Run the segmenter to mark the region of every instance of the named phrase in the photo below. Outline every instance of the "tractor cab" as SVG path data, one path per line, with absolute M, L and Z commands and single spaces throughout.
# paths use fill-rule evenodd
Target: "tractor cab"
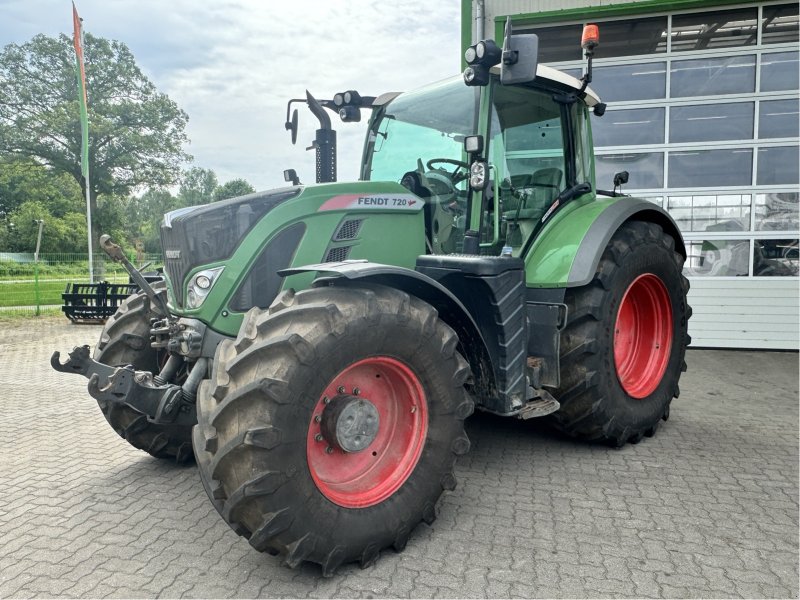
M 593 165 L 589 135 L 588 110 L 601 102 L 590 89 L 579 99 L 580 81 L 545 66 L 538 66 L 535 81 L 503 86 L 499 67 L 491 70 L 486 87 L 466 86 L 461 78 L 452 78 L 396 97 L 374 111 L 366 141 L 361 179 L 375 181 L 397 181 L 425 201 L 426 244 L 431 254 L 465 253 L 465 236 L 469 247 L 468 230 L 478 239 L 478 254 L 497 255 L 503 247 L 510 246 L 514 255 L 520 255 L 556 199 L 576 188 L 583 195 L 594 189 Z

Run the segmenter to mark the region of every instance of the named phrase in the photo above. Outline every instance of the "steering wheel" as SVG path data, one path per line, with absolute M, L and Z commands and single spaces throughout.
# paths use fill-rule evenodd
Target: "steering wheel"
M 454 185 L 467 178 L 468 177 L 469 167 L 468 163 L 459 160 L 447 158 L 435 158 L 427 161 L 426 165 L 429 170 L 440 170 L 435 165 L 440 163 L 444 164 L 453 165 L 456 167 L 450 175 L 451 180 Z M 459 173 L 463 168 L 464 172 L 459 174 Z

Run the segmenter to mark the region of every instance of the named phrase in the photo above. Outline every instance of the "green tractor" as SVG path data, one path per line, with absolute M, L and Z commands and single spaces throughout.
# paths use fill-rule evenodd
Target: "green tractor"
M 677 396 L 687 343 L 688 281 L 681 274 L 686 252 L 679 230 L 669 215 L 653 204 L 616 191 L 626 174 L 618 174 L 612 193 L 596 190 L 589 115 L 606 109 L 590 88 L 592 36 L 583 41 L 590 63 L 581 81 L 537 63 L 537 38 L 513 34 L 508 24 L 502 49 L 488 39 L 468 49 L 465 75 L 406 93 L 364 98 L 352 90 L 328 100 L 303 99 L 317 118 L 317 185 L 300 185 L 293 170 L 285 173 L 292 186 L 167 213 L 161 231 L 167 281 L 152 286 L 137 280 L 143 291 L 129 298 L 105 326 L 92 357 L 88 346 L 76 347 L 64 365 L 56 352 L 51 360 L 55 369 L 84 375 L 109 424 L 130 443 L 154 456 L 182 462 L 195 456 L 204 487 L 222 518 L 257 550 L 282 555 L 285 564 L 319 563 L 327 576 L 343 563 L 372 564 L 387 546 L 401 551 L 419 522 L 432 523 L 441 492 L 455 488 L 454 462 L 471 448 L 463 423 L 476 409 L 518 419 L 544 417 L 568 436 L 620 446 L 653 435 Z M 371 108 L 359 182 L 335 183 L 335 141 L 328 110 L 351 122 Z M 105 251 L 126 263 L 120 248 L 104 237 Z M 286 123 L 296 138 L 297 111 Z

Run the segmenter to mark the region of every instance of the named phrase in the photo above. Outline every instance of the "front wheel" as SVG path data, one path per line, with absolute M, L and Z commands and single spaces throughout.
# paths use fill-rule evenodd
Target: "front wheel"
M 398 290 L 376 286 L 355 288 L 329 287 L 284 293 L 267 311 L 250 310 L 235 341 L 224 341 L 218 348 L 211 379 L 201 383 L 198 398 L 198 424 L 194 430 L 194 448 L 202 480 L 211 500 L 224 519 L 257 550 L 281 555 L 291 568 L 306 560 L 322 565 L 323 573 L 330 576 L 341 563 L 359 561 L 363 567 L 372 563 L 386 546 L 401 550 L 413 528 L 421 521 L 433 522 L 435 505 L 443 490 L 455 488 L 454 460 L 470 448 L 462 423 L 474 407 L 463 386 L 471 371 L 456 349 L 458 338 L 429 305 Z
M 661 420 L 668 419 L 671 400 L 679 395 L 679 377 L 686 370 L 685 351 L 690 339 L 686 330 L 691 311 L 687 301 L 689 282 L 682 274 L 683 257 L 675 251 L 674 239 L 653 223 L 633 221 L 625 224 L 613 235 L 602 256 L 593 280 L 586 286 L 567 290 L 568 322 L 561 336 L 561 385 L 556 395 L 562 407 L 551 419 L 559 429 L 575 437 L 606 442 L 617 446 L 640 441 L 643 436 L 653 436 Z

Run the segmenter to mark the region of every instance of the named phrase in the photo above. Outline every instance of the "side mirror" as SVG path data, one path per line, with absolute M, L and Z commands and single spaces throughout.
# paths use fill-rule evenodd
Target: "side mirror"
M 538 63 L 538 38 L 537 34 L 513 35 L 510 16 L 506 21 L 504 42 L 501 63 L 501 84 L 506 85 L 529 82 L 535 79 Z
M 613 183 L 615 188 L 628 183 L 629 179 L 629 171 L 621 171 L 614 175 Z
M 296 144 L 298 128 L 298 111 L 295 109 L 292 114 L 291 120 L 286 122 L 285 125 L 286 130 L 291 132 L 291 140 L 293 145 Z
M 285 181 L 290 183 L 295 186 L 300 185 L 300 181 L 295 169 L 288 169 L 283 172 Z

